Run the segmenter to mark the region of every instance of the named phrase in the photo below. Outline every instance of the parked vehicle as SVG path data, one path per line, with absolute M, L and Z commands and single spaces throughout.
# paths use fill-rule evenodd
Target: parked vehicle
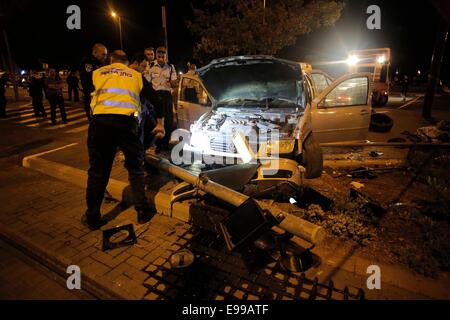
M 349 73 L 364 72 L 369 72 L 371 75 L 373 89 L 372 102 L 373 106 L 383 106 L 387 104 L 390 90 L 391 68 L 390 62 L 391 58 L 391 53 L 390 48 L 373 48 L 375 49 L 355 50 L 351 51 L 347 63 L 349 67 Z

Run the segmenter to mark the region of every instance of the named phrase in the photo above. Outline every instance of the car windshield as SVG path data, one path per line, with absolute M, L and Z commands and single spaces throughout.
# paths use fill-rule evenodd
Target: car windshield
M 298 64 L 286 62 L 274 59 L 255 59 L 241 60 L 237 59 L 210 66 L 199 73 L 208 91 L 215 100 L 217 106 L 223 106 L 232 105 L 233 107 L 260 106 L 274 107 L 285 106 L 294 106 L 301 96 L 301 71 Z
M 281 107 L 279 108 L 286 107 L 296 107 L 297 103 L 289 98 L 277 97 L 267 97 L 259 99 L 249 99 L 235 98 L 227 99 L 218 103 L 217 102 L 217 107 L 240 107 L 238 108 L 247 107 L 272 108 Z

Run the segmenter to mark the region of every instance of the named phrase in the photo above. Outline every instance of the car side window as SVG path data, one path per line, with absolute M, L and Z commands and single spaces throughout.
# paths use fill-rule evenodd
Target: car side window
M 311 76 L 313 79 L 317 89 L 318 93 L 320 93 L 330 84 L 326 76 L 322 74 L 318 73 L 312 73 Z
M 310 81 L 310 80 L 306 75 L 305 78 L 304 82 L 305 94 L 305 99 L 307 104 L 310 104 L 313 99 L 312 88 Z
M 351 78 L 344 81 L 337 86 L 320 102 L 319 107 L 326 108 L 333 107 L 352 106 L 363 105 L 367 104 L 368 97 L 368 93 L 369 81 L 367 77 L 358 77 L 356 78 Z
M 203 88 L 199 82 L 193 79 L 187 78 L 183 78 L 181 86 L 181 95 L 180 100 L 192 103 L 204 105 L 210 105 L 210 102 L 207 93 Z

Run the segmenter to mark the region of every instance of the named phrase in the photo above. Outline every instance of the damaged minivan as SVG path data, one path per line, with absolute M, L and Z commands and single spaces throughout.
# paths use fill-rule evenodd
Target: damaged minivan
M 178 127 L 182 130 L 189 131 L 189 138 L 184 141 L 184 150 L 197 154 L 234 159 L 239 163 L 246 162 L 245 155 L 246 147 L 251 158 L 278 159 L 278 170 L 270 174 L 264 172 L 265 166 L 261 166 L 257 179 L 262 180 L 274 180 L 299 179 L 301 170 L 308 179 L 319 177 L 323 169 L 323 157 L 319 142 L 360 141 L 366 139 L 370 121 L 371 107 L 370 103 L 371 89 L 369 74 L 357 74 L 347 75 L 334 81 L 313 70 L 303 71 L 300 63 L 267 56 L 237 56 L 214 60 L 209 64 L 197 70 L 196 74 L 186 74 L 181 77 L 178 92 L 177 113 Z M 239 140 L 245 146 L 243 152 L 239 145 Z

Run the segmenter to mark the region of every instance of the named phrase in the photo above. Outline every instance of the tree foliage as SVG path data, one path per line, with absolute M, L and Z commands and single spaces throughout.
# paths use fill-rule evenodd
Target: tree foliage
M 266 8 L 263 7 L 264 0 L 207 0 L 204 8 L 193 8 L 194 18 L 188 22 L 188 26 L 191 31 L 198 39 L 194 48 L 194 58 L 202 62 L 206 62 L 213 58 L 245 54 L 264 54 L 273 55 L 286 46 L 295 44 L 298 37 L 324 26 L 332 26 L 339 19 L 344 5 L 342 1 L 314 0 L 266 0 Z

